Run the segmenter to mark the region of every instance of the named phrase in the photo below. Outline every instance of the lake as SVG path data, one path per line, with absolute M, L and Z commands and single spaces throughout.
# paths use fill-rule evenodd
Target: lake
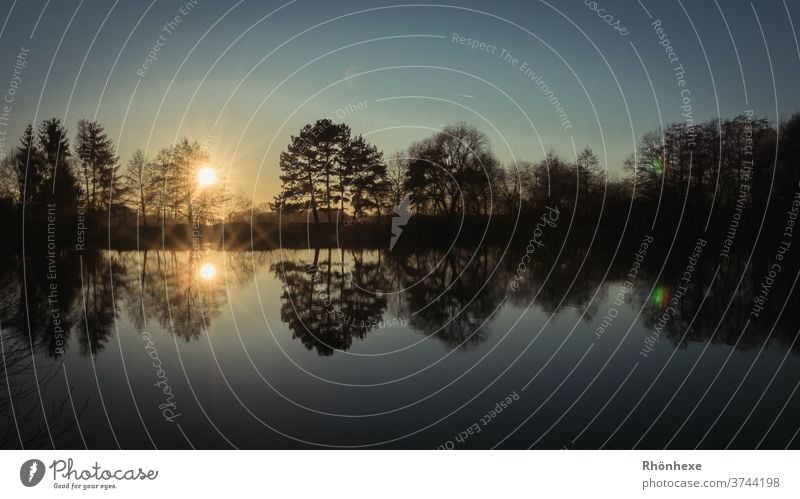
M 641 239 L 589 259 L 582 247 L 556 247 L 525 253 L 525 246 L 485 245 L 436 249 L 280 249 L 269 251 L 112 251 L 61 255 L 45 265 L 45 256 L 6 257 L 0 274 L 3 370 L 0 391 L 0 445 L 4 448 L 276 448 L 317 447 L 472 448 L 771 448 L 798 447 L 800 360 L 796 343 L 799 319 L 790 271 L 786 270 L 759 319 L 748 319 L 768 262 L 747 265 L 743 259 L 721 262 L 707 249 L 684 282 L 693 244 L 674 249 L 667 264 L 654 245 L 638 255 Z

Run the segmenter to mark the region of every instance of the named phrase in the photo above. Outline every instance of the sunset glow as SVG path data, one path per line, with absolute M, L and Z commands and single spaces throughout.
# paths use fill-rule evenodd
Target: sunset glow
M 0 354 L 0 457 L 8 457 L 3 489 L 29 496 L 52 489 L 115 490 L 116 499 L 221 490 L 250 496 L 266 489 L 279 496 L 409 496 L 430 493 L 470 499 L 492 494 L 561 496 L 800 497 L 800 292 L 800 41 L 800 0 L 649 0 L 389 2 L 376 0 L 174 1 L 5 0 L 0 29 Z M 49 458 L 49 449 L 86 449 L 83 459 Z M 381 450 L 375 453 L 336 453 L 333 467 L 325 449 Z
M 200 277 L 205 280 L 210 280 L 214 278 L 216 274 L 216 270 L 214 266 L 210 263 L 206 263 L 201 266 L 199 273 Z
M 214 184 L 217 180 L 216 173 L 214 169 L 208 166 L 204 166 L 199 169 L 198 174 L 198 182 L 201 187 L 206 187 Z

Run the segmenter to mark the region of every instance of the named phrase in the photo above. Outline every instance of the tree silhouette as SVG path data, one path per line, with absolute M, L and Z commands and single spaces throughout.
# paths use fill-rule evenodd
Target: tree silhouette
M 47 175 L 44 156 L 36 142 L 32 125 L 28 125 L 24 132 L 14 157 L 15 174 L 18 186 L 20 207 L 24 206 L 33 207 L 42 197 L 46 190 L 45 180 Z
M 49 176 L 47 180 L 54 181 L 59 168 L 64 169 L 68 168 L 68 160 L 71 156 L 67 131 L 62 125 L 58 118 L 52 118 L 42 122 L 39 127 L 38 132 L 39 143 L 45 158 L 49 171 Z
M 742 227 L 752 227 L 758 214 L 767 209 L 770 214 L 791 199 L 800 176 L 794 160 L 800 150 L 800 115 L 791 116 L 778 126 L 749 114 L 697 123 L 690 129 L 680 122 L 643 134 L 635 154 L 624 163 L 625 178 L 609 178 L 589 146 L 569 161 L 552 151 L 536 162 L 520 161 L 502 167 L 496 159 L 486 135 L 466 122 L 452 125 L 384 161 L 382 153 L 360 135 L 352 136 L 349 127 L 324 118 L 303 127 L 280 156 L 282 190 L 272 203 L 252 203 L 228 194 L 221 185 L 203 186 L 197 180 L 198 169 L 209 159 L 199 144 L 186 138 L 160 150 L 150 162 L 140 151 L 131 157 L 123 174 L 117 179 L 117 159 L 113 144 L 97 121 L 80 120 L 72 155 L 66 129 L 56 117 L 26 128 L 17 148 L 0 162 L 0 212 L 21 221 L 24 206 L 26 224 L 43 220 L 49 214 L 73 216 L 84 191 L 90 213 L 109 208 L 118 224 L 126 225 L 138 212 L 145 227 L 155 219 L 167 226 L 187 224 L 194 226 L 221 219 L 256 224 L 265 241 L 273 240 L 270 226 L 282 220 L 291 224 L 313 217 L 314 224 L 331 223 L 337 211 L 358 222 L 381 221 L 372 227 L 386 227 L 393 207 L 408 195 L 416 215 L 446 219 L 462 214 L 475 220 L 489 215 L 503 217 L 535 217 L 548 202 L 569 209 L 576 201 L 575 214 L 580 218 L 626 212 L 634 202 L 638 218 L 660 210 L 666 220 L 678 220 L 672 216 L 685 207 L 704 212 L 713 208 L 712 217 L 729 218 L 733 209 L 740 211 Z M 180 228 L 170 233 L 182 238 Z
M 53 118 L 41 123 L 38 131 L 39 147 L 43 155 L 45 167 L 45 192 L 39 192 L 39 206 L 33 220 L 47 218 L 59 235 L 58 239 L 62 242 L 67 237 L 74 237 L 74 232 L 70 228 L 70 224 L 50 222 L 48 216 L 60 215 L 61 220 L 76 216 L 79 194 L 77 179 L 69 162 L 71 155 L 67 131 L 62 125 L 59 119 Z M 64 244 L 61 248 L 71 246 Z
M 405 185 L 405 181 L 408 174 L 408 167 L 409 163 L 403 152 L 396 152 L 387 160 L 386 173 L 387 193 L 386 191 L 387 203 L 393 207 L 398 206 L 407 193 Z
M 353 210 L 353 219 L 358 218 L 367 210 L 374 210 L 377 216 L 381 215 L 386 205 L 390 186 L 387 180 L 387 171 L 386 166 L 383 162 L 383 155 L 375 146 L 366 142 L 362 136 L 358 135 L 352 139 L 345 149 L 343 156 L 344 168 L 340 170 L 345 173 L 348 178 L 340 178 L 339 184 L 342 191 L 340 195 L 340 210 L 344 211 L 344 203 L 348 192 Z
M 155 204 L 156 216 L 163 224 L 176 223 L 183 220 L 191 226 L 204 224 L 207 220 L 215 217 L 219 214 L 225 199 L 224 184 L 218 181 L 213 185 L 201 186 L 198 181 L 198 172 L 209 160 L 208 155 L 197 142 L 184 138 L 176 144 L 161 149 L 152 162 L 145 162 L 143 158 L 135 157 L 135 161 L 128 164 L 126 186 L 141 191 L 139 195 L 135 196 L 137 204 L 146 206 L 149 201 Z M 142 208 L 136 207 L 137 211 Z
M 197 173 L 200 166 L 208 161 L 208 157 L 197 142 L 191 142 L 186 137 L 172 148 L 171 157 L 172 161 L 171 165 L 172 169 L 169 176 L 167 185 L 172 188 L 175 195 L 175 204 L 177 212 L 186 216 L 186 220 L 190 226 L 194 224 L 195 218 L 207 207 L 206 203 L 200 203 L 197 194 L 199 190 L 197 179 Z
M 112 181 L 118 167 L 118 158 L 115 153 L 113 143 L 107 136 L 102 125 L 94 121 L 80 120 L 78 124 L 78 131 L 75 143 L 75 149 L 80 169 L 86 197 L 88 211 L 94 212 L 100 207 L 108 207 L 112 199 Z
M 149 164 L 141 150 L 137 150 L 128 162 L 125 173 L 120 180 L 120 191 L 125 194 L 141 218 L 143 227 L 147 227 L 147 214 L 149 205 L 155 200 L 157 195 L 155 181 L 155 170 L 152 164 Z
M 280 160 L 282 191 L 275 199 L 275 210 L 311 209 L 315 225 L 320 223 L 318 210 L 323 206 L 328 210 L 328 222 L 331 221 L 330 207 L 340 198 L 344 199 L 342 192 L 346 188 L 348 177 L 343 159 L 343 155 L 349 141 L 349 127 L 333 123 L 330 119 L 320 119 L 313 125 L 305 125 L 297 136 L 292 136 L 286 151 L 281 153 Z
M 321 356 L 331 356 L 337 350 L 348 350 L 355 339 L 362 339 L 377 326 L 382 318 L 387 305 L 385 296 L 362 289 L 352 284 L 356 282 L 368 289 L 381 289 L 384 283 L 386 269 L 381 267 L 379 261 L 364 259 L 362 254 L 353 252 L 351 262 L 345 262 L 344 250 L 339 250 L 339 261 L 334 261 L 332 249 L 315 250 L 313 263 L 296 260 L 283 260 L 272 265 L 271 270 L 283 286 L 281 310 L 281 319 L 291 330 L 293 338 L 299 339 L 308 350 L 315 350 Z
M 602 195 L 601 186 L 605 176 L 600 164 L 599 160 L 590 147 L 586 146 L 578 155 L 576 159 L 576 166 L 580 196 L 581 199 L 591 201 Z
M 314 124 L 305 125 L 297 136 L 292 136 L 286 151 L 282 152 L 280 160 L 282 191 L 275 197 L 271 206 L 273 210 L 289 212 L 303 210 L 310 211 L 316 226 L 320 223 L 319 211 L 324 208 L 327 214 L 327 222 L 332 223 L 332 206 L 342 213 L 350 207 L 354 218 L 358 218 L 371 209 L 380 217 L 388 203 L 389 188 L 386 169 L 381 152 L 359 135 L 351 138 L 350 130 L 347 125 L 334 123 L 329 119 L 319 119 Z
M 445 127 L 441 132 L 410 146 L 408 155 L 410 159 L 405 185 L 407 191 L 411 193 L 413 201 L 418 212 L 449 217 L 459 213 L 462 209 L 474 214 L 486 214 L 489 210 L 488 195 L 492 181 L 497 179 L 498 164 L 491 150 L 488 138 L 476 128 L 465 123 Z

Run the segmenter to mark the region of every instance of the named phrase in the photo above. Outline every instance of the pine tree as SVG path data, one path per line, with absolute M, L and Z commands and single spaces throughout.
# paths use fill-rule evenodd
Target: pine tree
M 350 179 L 350 172 L 344 160 L 344 156 L 350 143 L 350 128 L 343 124 L 335 124 L 329 119 L 317 120 L 314 128 L 319 131 L 316 144 L 322 161 L 321 172 L 324 176 L 325 188 L 325 197 L 328 223 L 331 223 L 331 206 L 338 204 L 343 205 L 346 198 L 346 189 Z
M 118 165 L 118 158 L 115 154 L 113 143 L 106 134 L 102 125 L 94 121 L 80 120 L 78 126 L 78 132 L 75 145 L 82 176 L 86 196 L 88 200 L 88 210 L 94 211 L 101 207 L 107 208 L 112 200 L 112 184 Z
M 45 192 L 39 192 L 38 206 L 50 205 L 47 212 L 54 208 L 59 217 L 68 218 L 75 217 L 77 208 L 77 201 L 80 194 L 77 180 L 68 162 L 71 156 L 67 131 L 61 124 L 60 119 L 54 118 L 41 122 L 38 130 L 39 146 L 43 154 L 46 174 L 45 179 Z M 67 223 L 57 223 L 57 231 L 63 235 L 74 234 Z M 43 210 L 40 214 L 44 218 L 45 214 Z
M 52 182 L 56 180 L 58 174 L 69 169 L 68 159 L 71 155 L 69 148 L 69 142 L 66 129 L 62 125 L 58 118 L 52 118 L 42 122 L 39 127 L 38 134 L 39 144 L 44 155 L 47 167 L 46 181 Z
M 350 133 L 349 127 L 342 124 L 334 124 L 330 119 L 320 119 L 313 125 L 305 125 L 297 136 L 292 136 L 286 151 L 281 153 L 280 161 L 282 189 L 272 205 L 273 209 L 291 211 L 301 209 L 311 209 L 315 224 L 319 224 L 319 207 L 324 206 L 328 211 L 328 222 L 331 222 L 330 207 L 338 201 L 343 203 L 342 186 L 348 184 L 349 180 L 343 156 L 349 143 Z
M 388 182 L 386 166 L 383 161 L 383 155 L 375 146 L 368 143 L 360 135 L 353 138 L 349 143 L 344 155 L 344 162 L 345 166 L 343 169 L 349 178 L 346 184 L 340 184 L 349 193 L 353 211 L 353 217 L 358 218 L 365 209 L 374 209 L 379 217 L 389 195 L 390 186 Z M 342 199 L 346 198 L 343 192 Z
M 46 191 L 45 181 L 46 169 L 43 155 L 37 144 L 32 125 L 27 125 L 14 156 L 15 170 L 19 192 L 19 199 L 20 207 L 31 207 Z

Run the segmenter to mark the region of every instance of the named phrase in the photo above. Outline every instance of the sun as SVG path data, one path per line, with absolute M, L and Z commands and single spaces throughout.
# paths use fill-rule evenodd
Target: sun
M 198 174 L 198 182 L 201 187 L 206 187 L 216 183 L 217 180 L 215 171 L 211 167 L 205 166 L 199 169 Z
M 206 263 L 201 266 L 199 273 L 200 277 L 205 280 L 209 280 L 213 279 L 216 273 L 215 267 L 210 263 Z

